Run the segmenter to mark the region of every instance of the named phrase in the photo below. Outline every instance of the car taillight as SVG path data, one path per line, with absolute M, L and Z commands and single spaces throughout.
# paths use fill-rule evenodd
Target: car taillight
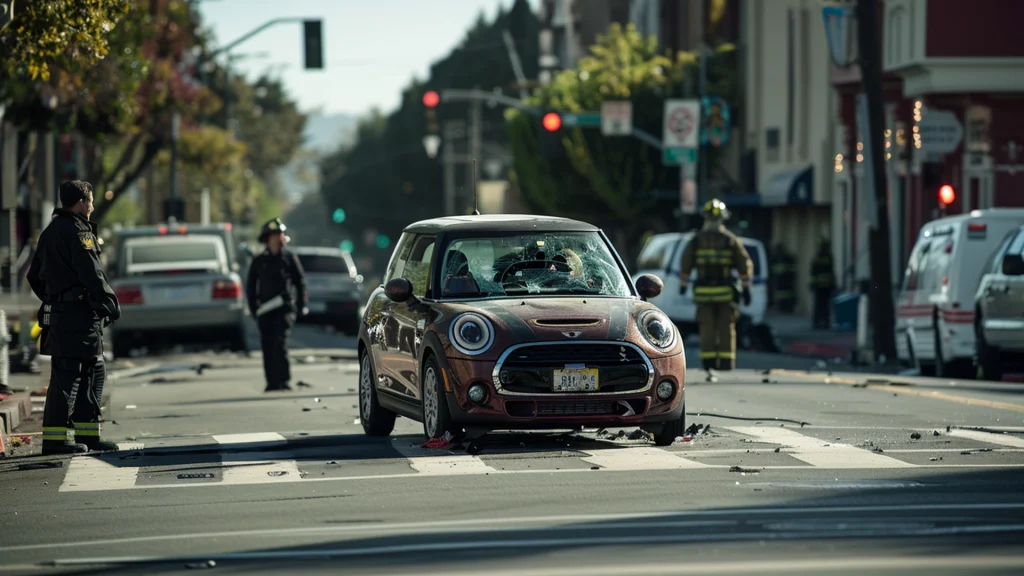
M 213 294 L 213 299 L 238 299 L 241 295 L 241 286 L 237 283 L 229 281 L 218 281 L 214 283 Z
M 126 286 L 124 287 L 120 287 L 115 290 L 115 294 L 120 304 L 143 304 L 143 296 L 140 288 L 136 286 Z

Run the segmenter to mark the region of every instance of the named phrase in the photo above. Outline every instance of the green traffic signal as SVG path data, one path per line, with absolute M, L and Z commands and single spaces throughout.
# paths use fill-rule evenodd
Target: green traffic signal
M 340 243 L 339 248 L 343 251 L 350 253 L 354 251 L 354 243 L 350 240 L 345 240 Z
M 339 224 L 343 223 L 346 219 L 346 213 L 343 209 L 339 208 L 334 211 L 333 216 L 333 221 Z
M 381 249 L 387 249 L 390 243 L 390 240 L 388 236 L 383 234 L 377 235 L 376 243 L 377 247 Z

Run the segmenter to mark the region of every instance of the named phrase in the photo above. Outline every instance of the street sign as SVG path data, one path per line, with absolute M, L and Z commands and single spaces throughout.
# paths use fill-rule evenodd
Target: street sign
M 676 164 L 687 163 L 696 161 L 699 142 L 700 113 L 701 109 L 700 100 L 665 100 L 663 128 L 663 162 L 667 164 Z
M 723 98 L 716 96 L 702 98 L 702 118 L 701 143 L 719 147 L 728 144 L 731 127 L 731 115 L 729 105 Z
M 954 113 L 944 110 L 928 110 L 919 124 L 918 128 L 921 139 L 921 150 L 925 152 L 932 152 L 942 154 L 952 153 L 957 149 L 963 139 L 963 127 L 959 120 Z
M 423 138 L 423 144 L 429 158 L 435 158 L 441 143 L 441 138 L 436 135 L 428 135 Z
M 630 135 L 632 132 L 632 103 L 629 101 L 606 101 L 602 103 L 601 114 L 601 120 L 602 134 L 608 136 L 613 136 Z
M 601 126 L 601 114 L 597 113 L 587 112 L 588 113 L 566 114 L 562 114 L 562 125 L 566 127 L 597 127 Z
M 696 183 L 694 179 L 690 178 L 685 178 L 681 180 L 680 199 L 680 209 L 683 214 L 695 214 L 697 211 L 696 188 Z

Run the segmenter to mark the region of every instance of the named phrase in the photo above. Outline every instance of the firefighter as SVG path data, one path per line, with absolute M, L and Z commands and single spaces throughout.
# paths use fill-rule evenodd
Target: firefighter
M 749 305 L 751 297 L 750 288 L 753 264 L 741 241 L 723 225 L 730 215 L 725 204 L 719 200 L 713 199 L 705 204 L 703 210 L 705 222 L 702 228 L 687 245 L 682 255 L 680 285 L 680 295 L 688 291 L 689 278 L 693 268 L 697 269 L 693 300 L 697 307 L 697 319 L 700 331 L 701 356 L 704 369 L 708 371 L 708 380 L 713 382 L 712 369 L 731 370 L 735 363 L 736 341 L 736 322 L 739 317 L 739 302 L 741 295 L 744 304 Z M 737 270 L 742 287 L 738 288 L 732 276 L 732 270 Z
M 775 246 L 773 261 L 771 269 L 773 280 L 773 289 L 774 301 L 779 310 L 784 313 L 790 314 L 795 310 L 796 298 L 796 258 L 780 243 Z
M 811 286 L 814 296 L 813 327 L 828 330 L 830 326 L 830 309 L 831 299 L 836 287 L 836 282 L 831 251 L 831 246 L 829 240 L 822 240 L 816 255 L 812 261 L 810 273 L 811 281 Z
M 267 392 L 290 390 L 290 365 L 287 353 L 288 337 L 298 315 L 308 315 L 306 287 L 303 270 L 297 257 L 286 249 L 288 238 L 285 234 L 286 226 L 278 217 L 263 224 L 258 240 L 266 245 L 265 251 L 253 258 L 249 268 L 246 290 L 249 310 L 257 320 L 260 333 Z
M 93 190 L 90 183 L 76 180 L 62 182 L 59 192 L 62 208 L 55 211 L 50 223 L 41 234 L 27 277 L 32 290 L 43 303 L 39 312 L 41 352 L 51 356 L 51 374 L 43 416 L 43 455 L 117 450 L 117 444 L 101 440 L 100 400 L 96 386 L 101 384 L 103 376 L 103 329 L 119 319 L 121 312 L 116 296 L 107 282 L 99 260 L 96 226 L 89 220 L 93 210 Z M 75 443 L 68 439 L 68 429 L 74 429 Z

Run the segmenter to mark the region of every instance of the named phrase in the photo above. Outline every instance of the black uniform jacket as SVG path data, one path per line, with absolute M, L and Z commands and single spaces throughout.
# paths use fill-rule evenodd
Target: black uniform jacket
M 305 276 L 296 254 L 284 249 L 277 256 L 267 250 L 256 256 L 251 263 L 246 284 L 247 302 L 251 313 L 255 316 L 259 306 L 280 295 L 285 301 L 284 310 L 289 313 L 295 313 L 307 303 Z
M 43 348 L 53 355 L 69 357 L 88 357 L 102 353 L 102 328 L 104 321 L 113 322 L 120 318 L 121 312 L 115 293 L 106 280 L 99 258 L 99 249 L 95 225 L 76 212 L 58 209 L 50 223 L 42 232 L 26 278 L 34 293 L 46 305 L 51 305 L 51 324 L 57 335 L 46 334 L 51 331 L 44 325 Z

